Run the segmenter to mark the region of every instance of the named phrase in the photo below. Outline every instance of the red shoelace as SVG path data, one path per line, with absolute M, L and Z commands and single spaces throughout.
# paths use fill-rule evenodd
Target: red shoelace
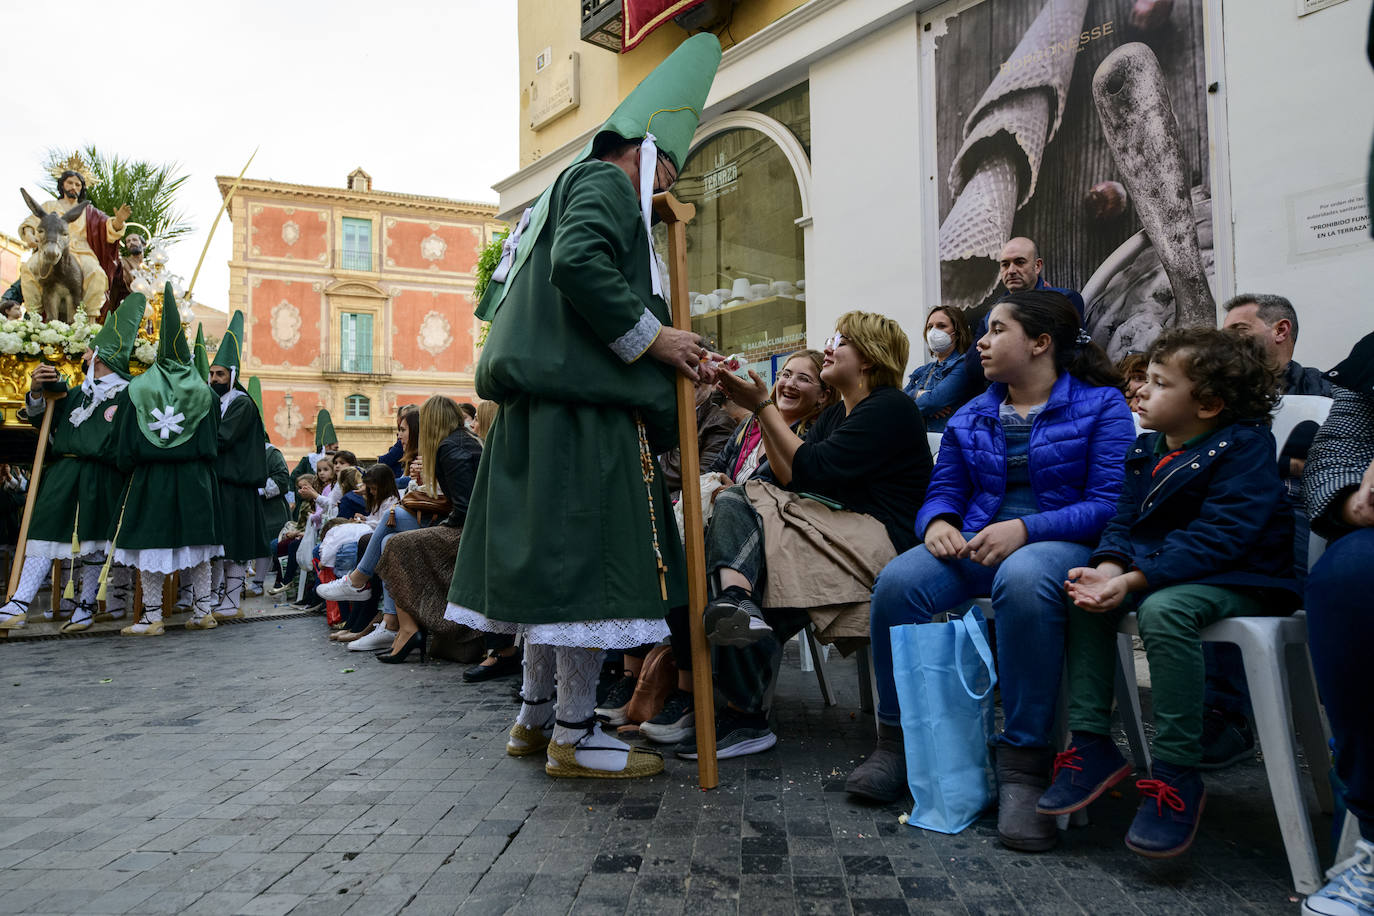
M 1064 751 L 1057 753 L 1054 760 L 1052 780 L 1057 779 L 1061 769 L 1066 768 L 1082 772 L 1082 758 L 1078 750 L 1074 745 Z
M 1181 796 L 1172 785 L 1157 779 L 1137 780 L 1136 786 L 1142 796 L 1155 799 L 1157 804 L 1157 814 L 1163 817 L 1163 808 L 1166 804 L 1176 812 L 1183 812 L 1186 806 Z

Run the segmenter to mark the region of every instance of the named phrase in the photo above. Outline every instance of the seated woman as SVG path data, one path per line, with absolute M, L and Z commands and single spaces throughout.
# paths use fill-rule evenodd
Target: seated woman
M 906 794 L 907 777 L 889 630 L 899 624 L 923 623 L 974 598 L 991 596 L 996 616 L 998 672 L 1006 725 L 994 742 L 999 789 L 998 831 L 1004 844 L 1022 850 L 1048 849 L 1058 840 L 1054 818 L 1036 815 L 1036 801 L 1048 785 L 1054 752 L 1051 742 L 1064 657 L 1066 611 L 1062 584 L 1068 569 L 1083 565 L 1115 509 L 1122 486 L 1125 455 L 1136 434 L 1112 364 L 1080 329 L 1078 315 L 1062 293 L 1031 289 L 1008 294 L 991 310 L 988 333 L 977 344 L 990 388 L 954 414 L 947 426 L 924 505 L 915 523 L 925 542 L 892 561 L 879 575 L 871 601 L 871 634 L 878 699 L 878 747 L 849 777 L 845 789 L 864 798 L 891 802 Z
M 811 423 L 831 401 L 833 390 L 821 378 L 824 354 L 806 348 L 787 357 L 770 393 L 785 423 L 799 436 L 804 436 Z M 761 425 L 757 417 L 750 414 L 730 436 L 724 447 L 705 470 L 703 474 L 718 474 L 726 486 L 739 484 L 767 470 Z M 627 651 L 623 661 L 625 674 L 611 686 L 605 698 L 596 708 L 596 714 L 612 726 L 625 725 L 629 720 L 626 713 L 650 646 Z M 690 664 L 685 671 L 679 669 L 678 685 L 683 697 L 692 689 Z
M 397 480 L 405 479 L 410 462 L 414 457 L 417 439 L 419 409 L 417 405 L 407 404 L 398 407 L 396 421 L 397 440 L 387 452 L 378 458 L 378 462 L 385 465 L 392 470 Z M 398 483 L 398 488 L 405 486 Z
M 707 572 L 715 580 L 716 596 L 705 608 L 707 637 L 715 644 L 715 682 L 728 703 L 717 724 L 718 757 L 732 757 L 767 750 L 777 742 L 768 725 L 768 707 L 784 642 L 812 620 L 822 641 L 866 637 L 869 594 L 875 576 L 893 556 L 915 543 L 914 523 L 933 464 L 919 410 L 897 387 L 910 352 L 907 337 L 896 322 L 882 315 L 853 311 L 841 316 L 826 347 L 821 376 L 841 397 L 815 420 L 804 439 L 792 431 L 757 374 L 745 379 L 720 371 L 717 382 L 736 403 L 752 407 L 761 427 L 765 453 L 774 483 L 754 479 L 719 494 L 706 540 Z M 641 727 L 644 734 L 656 741 L 682 740 L 678 755 L 693 758 L 691 698 L 675 691 L 659 714 Z M 691 666 L 686 615 L 669 615 L 675 654 L 680 666 Z
M 913 370 L 904 389 L 905 393 L 915 401 L 924 419 L 928 432 L 942 432 L 949 417 L 966 402 L 980 392 L 982 380 L 976 367 L 970 365 L 968 360 L 977 358 L 977 354 L 969 355 L 973 340 L 967 321 L 959 309 L 938 305 L 929 312 L 925 326 L 925 340 L 934 359 Z
M 481 456 L 481 441 L 463 426 L 463 416 L 451 399 L 434 395 L 422 406 L 420 468 L 426 494 L 446 496 L 452 508 L 449 515 L 436 525 L 391 536 L 382 551 L 376 572 L 385 581 L 392 606 L 384 625 L 392 637 L 391 650 L 376 656 L 385 663 L 402 662 L 418 646 L 424 660 L 426 632 L 433 630 L 436 636 L 461 630 L 466 643 L 481 644 L 481 635 L 444 620 L 448 587 L 453 571 L 459 541 Z

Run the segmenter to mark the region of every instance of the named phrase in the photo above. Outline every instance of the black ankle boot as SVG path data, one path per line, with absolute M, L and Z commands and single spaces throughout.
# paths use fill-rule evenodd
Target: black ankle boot
M 882 803 L 894 802 L 904 797 L 908 790 L 907 775 L 903 736 L 900 726 L 879 723 L 877 745 L 871 755 L 851 773 L 846 781 L 845 790 L 850 794 Z

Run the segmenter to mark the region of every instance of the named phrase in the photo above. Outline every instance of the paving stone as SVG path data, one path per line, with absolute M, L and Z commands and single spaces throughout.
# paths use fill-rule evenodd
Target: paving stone
M 24 687 L 0 686 L 0 702 L 7 702 L 6 751 L 23 766 L 0 790 L 0 909 L 7 913 L 290 913 L 294 916 L 389 913 L 691 913 L 921 913 L 1264 914 L 1294 911 L 1286 861 L 1260 763 L 1244 763 L 1210 779 L 1207 817 L 1191 854 L 1171 864 L 1142 861 L 1120 844 L 1135 808 L 1134 792 L 1093 805 L 1091 826 L 1066 832 L 1059 850 L 1029 857 L 1000 848 L 991 813 L 955 837 L 898 824 L 907 806 L 854 804 L 843 792 L 844 775 L 872 748 L 872 720 L 858 715 L 855 662 L 833 657 L 825 664 L 840 705 L 827 709 L 789 645 L 776 696 L 776 751 L 721 763 L 719 789 L 702 793 L 692 764 L 670 759 L 664 776 L 631 784 L 548 780 L 538 761 L 509 759 L 503 743 L 515 711 L 510 680 L 472 686 L 461 681 L 461 665 L 366 666 L 325 639 L 321 619 L 288 618 L 134 643 L 113 637 L 0 643 L 0 666 Z M 90 772 L 144 773 L 138 788 L 90 784 Z

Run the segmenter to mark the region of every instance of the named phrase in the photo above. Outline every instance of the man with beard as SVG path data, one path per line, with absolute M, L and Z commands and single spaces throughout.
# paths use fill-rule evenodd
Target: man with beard
M 258 408 L 239 380 L 244 322 L 243 312 L 235 311 L 209 370 L 209 385 L 218 398 L 220 414 L 218 457 L 215 468 L 219 483 L 220 530 L 224 555 L 212 563 L 213 587 L 220 597 L 214 616 L 219 620 L 239 617 L 247 563 L 267 554 L 263 501 L 258 491 L 267 477 L 266 435 Z
M 68 225 L 69 238 L 68 249 L 79 265 L 83 280 L 81 307 L 93 322 L 103 317 L 111 282 L 119 265 L 118 244 L 124 234 L 125 222 L 132 212 L 127 204 L 121 205 L 113 216 L 108 216 L 86 200 L 87 181 L 79 167 L 79 163 L 74 156 L 58 177 L 59 196 L 40 205 L 46 212 L 64 214 L 81 202 L 87 202 L 84 212 Z M 41 301 L 38 284 L 28 261 L 20 265 L 20 279 L 23 301 L 36 309 Z M 37 248 L 38 215 L 30 215 L 19 225 L 18 236 L 30 247 Z

